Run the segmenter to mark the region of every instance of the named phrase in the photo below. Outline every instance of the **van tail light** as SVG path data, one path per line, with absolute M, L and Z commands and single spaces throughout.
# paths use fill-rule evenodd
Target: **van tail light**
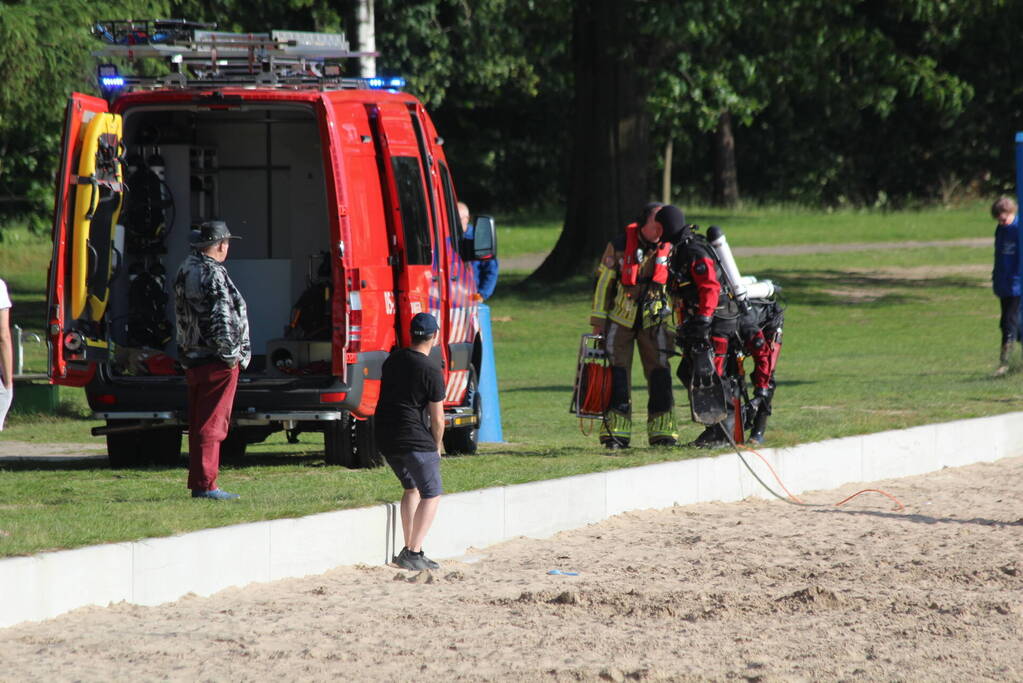
M 111 406 L 116 405 L 117 401 L 116 396 L 112 394 L 99 394 L 94 396 L 94 400 L 96 404 L 107 406 Z
M 320 394 L 320 403 L 336 403 L 343 402 L 347 397 L 347 392 L 331 392 L 329 393 Z
M 346 347 L 349 352 L 357 352 L 361 350 L 362 328 L 362 311 L 348 311 L 347 316 L 347 328 Z

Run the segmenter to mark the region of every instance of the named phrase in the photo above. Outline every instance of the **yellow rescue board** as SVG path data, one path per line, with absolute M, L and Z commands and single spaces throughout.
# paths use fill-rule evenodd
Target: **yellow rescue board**
M 80 319 L 88 302 L 91 320 L 99 321 L 105 311 L 109 298 L 109 281 L 113 266 L 114 235 L 123 200 L 123 172 L 120 156 L 122 129 L 122 116 L 103 112 L 95 114 L 83 129 L 72 229 L 70 311 L 72 319 Z

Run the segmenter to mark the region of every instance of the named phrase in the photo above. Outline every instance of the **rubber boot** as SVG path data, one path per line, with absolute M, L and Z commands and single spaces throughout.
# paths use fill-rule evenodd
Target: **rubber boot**
M 675 422 L 674 409 L 662 414 L 648 419 L 647 426 L 649 444 L 653 446 L 665 446 L 669 447 L 676 446 L 678 442 L 678 432 Z
M 705 427 L 707 428 L 694 440 L 685 444 L 687 447 L 708 448 L 716 448 L 726 445 L 728 442 L 720 425 L 716 424 Z
M 1008 372 L 1010 359 L 1014 344 L 1013 342 L 1005 342 L 1001 348 L 1000 359 L 998 368 L 995 370 L 994 375 L 996 377 L 1004 376 Z
M 749 442 L 756 445 L 762 444 L 764 439 L 769 413 L 765 407 L 761 407 L 758 411 L 754 419 L 749 438 Z
M 607 412 L 601 426 L 600 435 L 600 443 L 611 452 L 629 447 L 630 441 L 632 422 L 630 414 L 623 413 L 612 409 Z
M 727 418 L 721 422 L 716 424 L 707 426 L 705 430 L 694 440 L 686 444 L 687 447 L 710 448 L 716 448 L 731 444 L 728 436 L 734 434 L 735 426 L 735 419 L 734 412 L 729 411 Z M 732 436 L 733 441 L 736 438 Z

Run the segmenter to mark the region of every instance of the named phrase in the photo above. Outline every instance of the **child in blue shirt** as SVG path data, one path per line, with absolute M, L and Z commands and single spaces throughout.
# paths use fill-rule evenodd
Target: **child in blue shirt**
M 992 205 L 991 214 L 996 220 L 994 266 L 992 274 L 992 282 L 995 295 L 999 297 L 1001 309 L 1000 323 L 1001 335 L 1001 349 L 999 365 L 994 374 L 998 376 L 1005 375 L 1009 369 L 1009 362 L 1015 343 L 1021 339 L 1020 330 L 1021 267 L 1020 250 L 1020 236 L 1017 213 L 1018 209 L 1016 201 L 1009 197 L 1001 197 Z

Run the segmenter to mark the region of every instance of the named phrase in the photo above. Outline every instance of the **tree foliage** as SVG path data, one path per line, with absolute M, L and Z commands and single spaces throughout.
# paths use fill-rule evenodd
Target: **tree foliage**
M 62 132 L 61 123 L 68 94 L 75 90 L 91 92 L 96 64 L 88 54 L 94 43 L 89 34 L 91 22 L 99 16 L 151 15 L 165 11 L 165 5 L 157 0 L 123 0 L 116 2 L 67 2 L 60 0 L 28 0 L 0 5 L 0 72 L 5 80 L 0 93 L 0 218 L 14 216 L 27 217 L 38 227 L 45 225 L 52 207 L 53 175 Z
M 923 194 L 928 180 L 913 178 L 910 185 L 884 174 L 883 164 L 874 162 L 875 149 L 865 155 L 861 139 L 863 130 L 904 132 L 906 121 L 929 129 L 946 128 L 963 114 L 974 96 L 974 87 L 940 60 L 942 48 L 973 15 L 956 4 L 903 0 L 876 2 L 816 0 L 765 1 L 728 3 L 731 11 L 716 11 L 722 2 L 689 2 L 677 9 L 691 18 L 663 39 L 676 39 L 651 99 L 661 137 L 687 130 L 696 134 L 713 130 L 721 112 L 728 111 L 746 134 L 741 134 L 739 165 L 748 173 L 757 196 L 813 202 L 855 201 L 862 204 L 887 187 L 889 194 Z M 689 158 L 700 153 L 690 148 Z
M 732 126 L 738 187 L 744 199 L 880 206 L 948 198 L 961 191 L 992 193 L 1012 187 L 1012 134 L 1021 124 L 1021 81 L 1015 55 L 1015 28 L 1023 19 L 1023 0 L 975 0 L 971 3 L 924 0 L 623 0 L 611 4 L 574 0 L 375 0 L 379 70 L 402 75 L 430 108 L 444 137 L 461 196 L 482 211 L 564 204 L 570 220 L 586 224 L 585 233 L 574 234 L 565 248 L 601 241 L 633 213 L 633 204 L 652 198 L 664 143 L 674 141 L 675 195 L 687 201 L 711 198 L 725 121 Z M 6 81 L 0 92 L 0 220 L 30 214 L 42 226 L 48 219 L 64 102 L 70 91 L 94 92 L 89 25 L 96 18 L 170 16 L 218 22 L 226 30 L 341 30 L 356 0 L 97 0 L 14 0 L 0 5 L 0 61 Z M 579 21 L 604 14 L 616 17 L 588 48 Z M 577 249 L 580 268 L 595 248 Z

